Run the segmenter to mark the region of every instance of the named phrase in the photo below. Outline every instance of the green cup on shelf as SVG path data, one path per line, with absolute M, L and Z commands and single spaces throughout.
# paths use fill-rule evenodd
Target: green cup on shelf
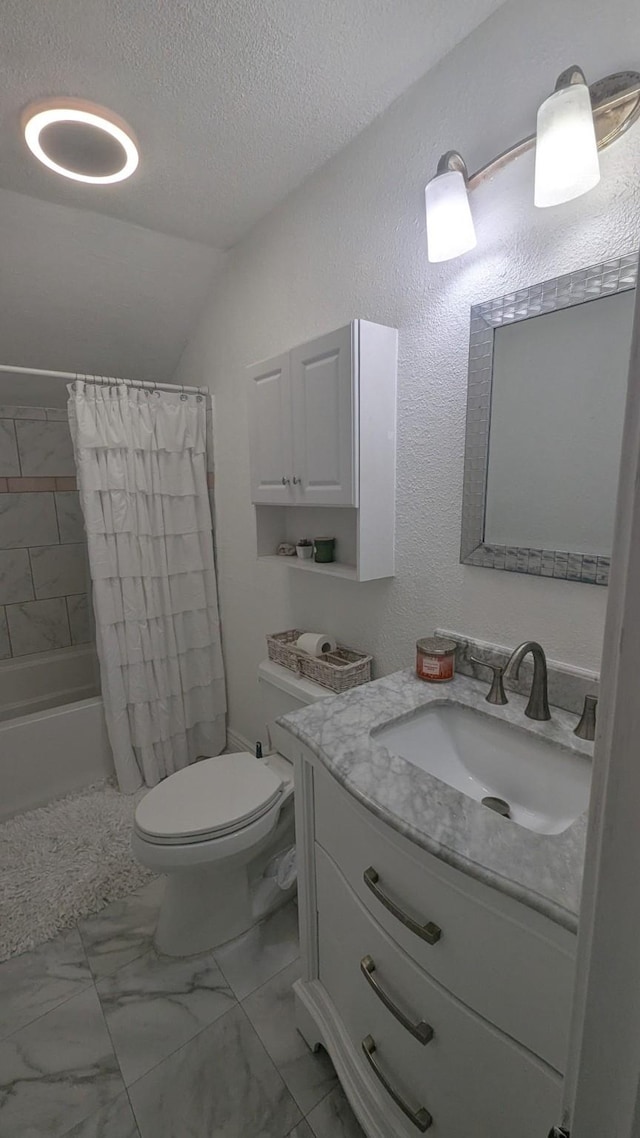
M 329 563 L 334 561 L 335 544 L 336 540 L 334 537 L 318 537 L 314 539 L 315 553 L 315 561 L 319 563 Z

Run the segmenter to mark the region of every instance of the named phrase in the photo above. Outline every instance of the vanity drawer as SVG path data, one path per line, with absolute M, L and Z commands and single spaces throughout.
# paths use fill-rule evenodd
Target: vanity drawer
M 318 896 L 319 949 L 319 979 L 334 1004 L 361 1064 L 378 1089 L 379 1080 L 364 1054 L 363 1041 L 376 1044 L 373 1059 L 395 1092 L 417 1116 L 413 1122 L 399 1110 L 386 1087 L 379 1090 L 397 1121 L 396 1134 L 414 1138 L 429 1121 L 425 1111 L 433 1117 L 433 1133 L 445 1138 L 511 1138 L 542 1138 L 558 1120 L 561 1104 L 561 1078 L 552 1070 L 456 1000 L 430 979 L 373 919 L 329 857 L 317 847 L 316 869 Z M 384 991 L 385 1002 L 373 991 L 362 971 L 362 960 L 374 965 L 373 977 Z M 422 1022 L 424 1043 L 415 1038 L 397 1016 L 406 1018 L 413 1024 Z M 427 1025 L 434 1031 L 430 1040 Z
M 560 1071 L 564 1069 L 570 1019 L 575 963 L 575 937 L 535 912 L 445 864 L 393 831 L 358 803 L 323 770 L 314 769 L 315 839 L 338 865 L 353 890 L 372 915 L 421 967 L 476 1011 Z M 435 925 L 440 931 L 439 939 L 431 944 L 403 920 L 406 916 L 415 926 Z M 377 874 L 376 890 L 381 892 L 397 911 L 390 911 L 371 888 Z

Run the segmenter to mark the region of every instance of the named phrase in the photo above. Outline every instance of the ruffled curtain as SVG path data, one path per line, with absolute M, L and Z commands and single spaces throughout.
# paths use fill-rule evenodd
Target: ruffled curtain
M 201 755 L 216 755 L 225 747 L 226 705 L 206 461 L 206 404 L 204 398 L 123 386 L 99 386 L 78 380 L 69 385 L 69 418 L 75 454 L 79 494 L 87 535 L 105 715 L 120 789 L 131 794 L 143 784 L 152 786 Z

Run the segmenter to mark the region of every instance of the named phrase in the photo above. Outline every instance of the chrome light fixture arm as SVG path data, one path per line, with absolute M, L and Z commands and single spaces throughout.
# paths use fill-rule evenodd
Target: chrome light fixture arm
M 598 151 L 603 150 L 630 128 L 640 116 L 640 72 L 623 72 L 611 75 L 589 86 L 593 109 Z M 535 131 L 512 145 L 478 169 L 466 177 L 469 189 L 473 189 L 513 161 L 534 148 L 536 143 Z M 559 76 L 555 87 L 556 91 L 578 82 L 586 82 L 580 68 L 574 65 Z M 437 167 L 440 173 L 440 164 L 451 155 L 456 155 L 466 172 L 464 160 L 456 151 L 448 151 L 440 160 Z M 608 116 L 612 116 L 614 112 L 622 112 L 615 115 L 613 121 L 608 122 Z M 448 164 L 445 169 L 459 168 Z

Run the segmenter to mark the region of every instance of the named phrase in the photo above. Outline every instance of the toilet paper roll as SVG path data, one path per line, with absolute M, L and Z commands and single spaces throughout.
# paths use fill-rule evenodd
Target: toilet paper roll
M 336 641 L 325 633 L 320 633 L 308 632 L 301 635 L 296 642 L 296 647 L 310 655 L 317 657 L 324 653 L 335 651 L 336 645 Z

